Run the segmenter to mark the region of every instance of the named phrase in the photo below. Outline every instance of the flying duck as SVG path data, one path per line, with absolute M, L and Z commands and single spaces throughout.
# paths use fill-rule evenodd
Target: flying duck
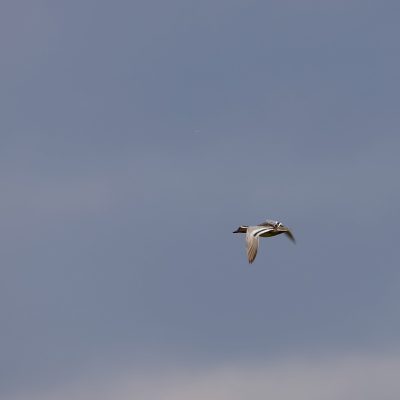
M 295 238 L 289 229 L 280 222 L 278 221 L 268 220 L 255 226 L 250 226 L 242 225 L 237 228 L 233 233 L 246 233 L 247 256 L 249 263 L 253 263 L 256 257 L 259 243 L 259 237 L 269 237 L 278 235 L 283 233 L 291 240 L 295 243 Z

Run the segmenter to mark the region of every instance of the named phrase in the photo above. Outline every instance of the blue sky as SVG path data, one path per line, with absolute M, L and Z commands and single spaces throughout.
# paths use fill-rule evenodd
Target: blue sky
M 2 251 L 0 294 L 1 337 L 0 342 L 0 395 L 7 400 L 42 398 L 68 398 L 69 389 L 79 398 L 109 399 L 99 387 L 107 386 L 111 397 L 128 398 L 140 392 L 143 399 L 162 396 L 147 392 L 161 380 L 171 381 L 173 398 L 196 400 L 200 389 L 193 382 L 205 382 L 210 400 L 233 399 L 233 393 L 220 393 L 212 384 L 232 373 L 245 387 L 249 372 L 268 377 L 254 383 L 253 398 L 269 395 L 285 400 L 292 397 L 264 384 L 271 376 L 301 387 L 341 371 L 364 371 L 371 378 L 370 393 L 379 393 L 379 381 L 387 390 L 387 399 L 398 399 L 400 388 L 388 371 L 399 364 L 400 324 L 397 306 L 400 300 L 397 238 L 400 192 L 398 177 L 400 60 L 398 38 L 399 3 L 392 1 L 174 1 L 20 1 L 3 1 L 0 6 L 1 140 L 0 154 L 2 195 L 0 204 Z M 299 242 L 295 247 L 281 236 L 262 241 L 257 261 L 249 268 L 246 261 L 244 239 L 231 233 L 238 225 L 258 223 L 268 218 L 278 219 L 292 228 Z M 340 400 L 361 388 L 357 376 L 345 384 L 339 379 L 330 399 Z M 120 379 L 138 383 L 115 395 Z M 383 365 L 374 376 L 374 365 Z M 315 398 L 322 398 L 317 384 Z M 171 367 L 178 372 L 170 380 Z M 316 367 L 322 375 L 312 377 Z

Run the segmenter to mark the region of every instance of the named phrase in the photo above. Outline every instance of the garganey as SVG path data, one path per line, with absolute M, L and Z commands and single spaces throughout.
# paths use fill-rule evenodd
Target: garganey
M 280 222 L 278 221 L 268 220 L 264 222 L 255 226 L 248 226 L 242 225 L 237 228 L 238 229 L 232 233 L 246 233 L 247 256 L 249 263 L 253 263 L 256 257 L 259 243 L 259 237 L 270 237 L 278 235 L 283 233 L 291 240 L 295 243 L 295 238 L 289 229 Z

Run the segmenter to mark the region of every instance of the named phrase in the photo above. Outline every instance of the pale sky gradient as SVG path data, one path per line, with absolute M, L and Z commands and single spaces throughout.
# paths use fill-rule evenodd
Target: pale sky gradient
M 248 373 L 255 370 L 268 377 L 283 363 L 299 385 L 315 384 L 315 399 L 327 376 L 345 365 L 357 372 L 364 364 L 372 394 L 385 390 L 380 399 L 400 399 L 400 389 L 390 372 L 400 348 L 400 276 L 397 233 L 400 222 L 399 148 L 400 48 L 400 4 L 396 1 L 286 1 L 227 0 L 183 1 L 5 0 L 0 3 L 1 144 L 0 149 L 1 220 L 0 341 L 0 397 L 5 400 L 66 399 L 70 389 L 79 399 L 105 385 L 114 394 L 115 382 L 148 382 L 151 389 L 157 373 L 163 380 L 176 367 L 178 387 L 189 385 L 187 400 L 198 400 L 195 381 L 224 380 L 217 372 L 226 367 L 247 388 Z M 231 233 L 237 226 L 276 218 L 292 228 L 299 243 L 295 246 L 280 236 L 262 242 L 255 264 L 248 267 L 243 238 Z M 357 392 L 361 381 L 355 376 L 351 389 L 333 389 L 328 400 L 367 399 Z M 216 391 L 207 395 L 210 400 L 245 399 Z M 262 399 L 268 392 L 262 378 L 255 384 Z M 291 361 L 299 359 L 308 366 L 303 374 Z M 289 391 L 276 399 L 291 399 Z

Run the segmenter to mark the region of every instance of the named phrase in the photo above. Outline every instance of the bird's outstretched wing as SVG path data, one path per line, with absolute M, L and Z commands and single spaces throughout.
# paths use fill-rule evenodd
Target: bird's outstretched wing
M 291 231 L 290 230 L 286 230 L 288 231 L 285 231 L 286 236 L 294 243 L 296 243 L 296 241 Z
M 246 234 L 247 254 L 248 259 L 249 263 L 253 263 L 256 257 L 258 249 L 259 241 L 259 237 L 257 236 L 253 236 L 251 232 L 248 230 Z
M 272 228 L 264 226 L 255 226 L 251 227 L 248 227 L 246 234 L 247 254 L 248 259 L 249 263 L 253 263 L 256 257 L 258 249 L 259 241 L 259 236 L 262 234 L 267 232 L 272 229 Z
M 268 220 L 266 220 L 256 226 L 258 226 L 263 227 L 261 226 L 268 227 L 274 227 L 276 223 L 276 221 Z

